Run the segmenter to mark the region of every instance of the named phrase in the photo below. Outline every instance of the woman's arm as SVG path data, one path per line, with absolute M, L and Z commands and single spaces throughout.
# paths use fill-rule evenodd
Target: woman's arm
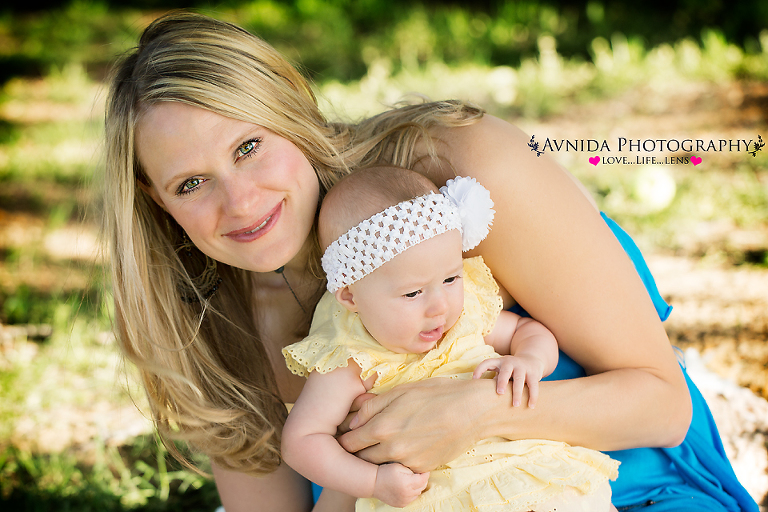
M 324 490 L 317 503 L 313 506 L 311 485 L 308 481 L 283 463 L 276 472 L 264 477 L 256 477 L 237 472 L 225 470 L 214 465 L 213 472 L 225 512 L 310 512 L 354 512 L 356 498 L 328 489 Z
M 481 380 L 433 384 L 397 389 L 367 402 L 361 410 L 359 423 L 367 426 L 345 434 L 340 440 L 346 449 L 362 450 L 358 455 L 374 461 L 384 458 L 405 461 L 416 470 L 431 469 L 480 439 L 494 435 L 517 439 L 532 437 L 554 439 L 602 450 L 623 449 L 644 446 L 675 446 L 683 440 L 690 421 L 691 407 L 685 380 L 647 292 L 631 261 L 575 180 L 564 169 L 545 154 L 538 158 L 527 146 L 528 136 L 508 123 L 489 116 L 468 127 L 446 129 L 436 134 L 441 140 L 439 152 L 452 163 L 454 174 L 473 176 L 491 191 L 497 213 L 489 236 L 470 255 L 481 254 L 497 280 L 533 316 L 553 332 L 562 350 L 584 368 L 589 377 L 541 384 L 539 405 L 534 409 L 510 407 L 510 400 L 493 393 L 493 383 Z M 419 431 L 430 431 L 443 416 L 438 407 L 443 407 L 456 428 L 438 429 L 441 445 L 434 448 L 420 439 Z M 437 182 L 446 180 L 445 172 L 432 168 L 422 170 Z M 385 414 L 372 415 L 386 408 Z M 407 392 L 407 400 L 399 399 Z
M 313 501 L 310 483 L 284 463 L 275 472 L 263 477 L 257 477 L 238 472 L 227 470 L 214 465 L 212 467 L 215 480 L 223 506 L 227 512 L 277 512 L 281 511 L 290 512 L 307 512 L 312 510 Z

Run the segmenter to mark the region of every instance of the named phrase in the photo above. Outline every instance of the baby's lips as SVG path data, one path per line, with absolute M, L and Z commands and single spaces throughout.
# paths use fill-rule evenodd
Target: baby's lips
M 438 340 L 442 337 L 443 333 L 443 326 L 438 326 L 438 327 L 429 331 L 424 331 L 420 332 L 420 336 L 423 340 L 428 341 L 434 341 Z

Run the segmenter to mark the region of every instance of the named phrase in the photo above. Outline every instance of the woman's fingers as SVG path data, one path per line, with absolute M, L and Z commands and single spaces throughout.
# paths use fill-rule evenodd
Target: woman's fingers
M 350 412 L 345 419 L 337 428 L 337 436 L 338 436 L 350 431 L 352 428 L 350 425 L 353 419 L 357 417 L 358 412 L 364 403 L 376 397 L 377 395 L 370 393 L 365 393 L 358 396 L 353 402 L 350 408 Z M 359 426 L 356 422 L 355 426 Z
M 350 428 L 355 429 L 364 425 L 401 395 L 396 389 L 382 395 L 375 395 L 369 399 L 362 400 L 357 414 L 350 423 Z
M 355 453 L 378 443 L 380 438 L 386 435 L 381 426 L 374 426 L 360 430 L 356 430 L 365 425 L 380 412 L 400 396 L 409 385 L 405 384 L 381 395 L 364 394 L 358 397 L 353 404 L 353 408 L 358 405 L 359 409 L 352 416 L 348 416 L 349 422 L 347 431 L 338 439 L 341 445 L 350 453 Z
M 436 378 L 399 386 L 390 391 L 365 402 L 359 412 L 359 426 L 341 436 L 338 441 L 345 449 L 372 463 L 399 462 L 416 472 L 430 471 L 436 467 L 453 459 L 479 439 L 476 432 L 483 426 L 479 418 L 493 401 L 477 400 L 493 390 L 485 380 L 456 380 L 444 378 Z

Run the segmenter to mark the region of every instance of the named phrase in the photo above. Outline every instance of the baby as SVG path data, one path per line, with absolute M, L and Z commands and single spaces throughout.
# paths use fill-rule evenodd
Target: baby
M 542 324 L 503 310 L 498 286 L 481 257 L 464 260 L 461 253 L 475 247 L 487 235 L 494 214 L 489 192 L 471 178 L 456 178 L 439 190 L 421 174 L 401 168 L 373 167 L 347 175 L 327 193 L 319 215 L 319 239 L 325 250 L 321 264 L 327 275 L 328 291 L 316 308 L 309 337 L 282 350 L 290 370 L 309 377 L 283 429 L 282 450 L 285 463 L 320 485 L 358 497 L 356 511 L 383 510 L 404 507 L 408 510 L 561 511 L 613 511 L 609 479 L 616 479 L 618 463 L 600 452 L 547 440 L 486 439 L 458 458 L 428 473 L 417 474 L 399 463 L 375 465 L 346 452 L 334 438 L 338 425 L 344 420 L 354 399 L 362 393 L 382 393 L 399 384 L 430 378 L 478 378 L 497 374 L 497 393 L 503 394 L 511 377 L 513 406 L 521 403 L 524 385 L 528 385 L 528 407 L 536 405 L 539 380 L 555 370 L 558 354 L 555 338 Z

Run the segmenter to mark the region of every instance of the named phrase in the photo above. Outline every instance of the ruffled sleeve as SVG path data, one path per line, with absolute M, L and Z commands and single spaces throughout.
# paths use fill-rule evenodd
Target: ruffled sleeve
M 300 342 L 285 347 L 282 351 L 289 369 L 298 376 L 306 376 L 313 371 L 326 373 L 340 367 L 346 367 L 351 358 L 361 369 L 361 378 L 365 380 L 374 373 L 381 373 L 385 369 L 382 363 L 388 352 L 370 337 L 360 321 L 358 316 L 350 312 L 339 303 L 332 294 L 326 293 L 318 304 L 308 336 Z
M 482 256 L 464 259 L 465 312 L 471 317 L 480 319 L 482 330 L 482 336 L 488 335 L 493 328 L 503 307 L 503 300 L 499 294 L 499 288 L 489 269 L 484 262 Z

